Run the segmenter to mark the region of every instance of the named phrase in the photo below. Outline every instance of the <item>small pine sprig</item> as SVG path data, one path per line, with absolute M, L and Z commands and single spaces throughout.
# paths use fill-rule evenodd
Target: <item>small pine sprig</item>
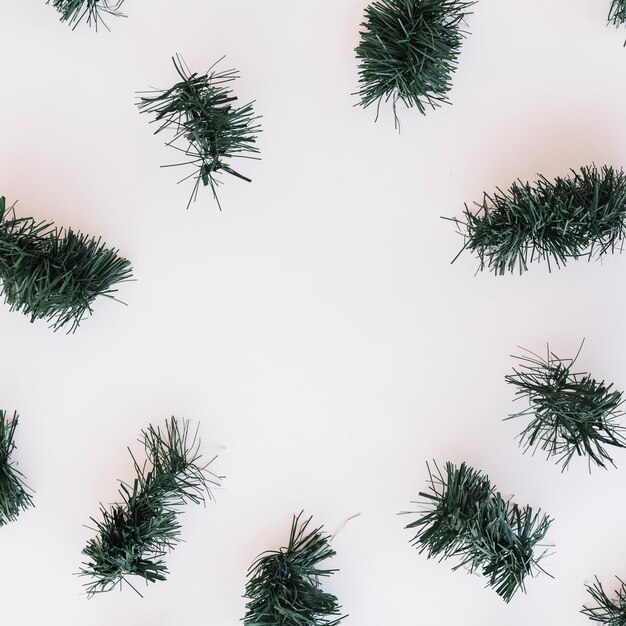
M 595 604 L 596 605 L 590 607 L 584 606 L 581 612 L 593 621 L 612 626 L 626 626 L 626 584 L 618 577 L 616 577 L 620 584 L 619 588 L 616 590 L 614 598 L 610 598 L 605 591 L 602 585 L 596 576 L 594 585 L 585 585 Z
M 615 464 L 605 446 L 626 448 L 626 439 L 623 434 L 624 428 L 615 421 L 625 413 L 619 409 L 623 403 L 622 392 L 613 389 L 613 385 L 595 380 L 587 372 L 574 372 L 573 368 L 582 348 L 582 344 L 574 359 L 560 359 L 547 348 L 547 354 L 545 358 L 526 350 L 526 354 L 515 357 L 521 362 L 512 374 L 505 376 L 505 381 L 516 388 L 516 399 L 526 398 L 530 406 L 524 410 L 509 416 L 505 419 L 533 416 L 518 438 L 524 452 L 542 450 L 565 470 L 574 456 L 586 456 L 590 471 L 592 463 L 603 468 Z
M 115 17 L 124 16 L 119 10 L 124 2 L 124 0 L 47 0 L 47 4 L 51 4 L 61 14 L 60 18 L 62 22 L 67 22 L 73 29 L 77 27 L 81 21 L 85 20 L 89 27 L 93 25 L 96 30 L 100 24 L 109 30 L 103 18 L 106 15 Z
M 617 27 L 622 26 L 626 23 L 626 0 L 612 0 L 608 18 L 609 22 L 610 23 Z
M 466 568 L 471 572 L 480 571 L 486 579 L 486 584 L 508 603 L 519 589 L 525 592 L 525 578 L 545 571 L 538 565 L 547 552 L 536 553 L 550 526 L 552 519 L 539 511 L 534 513 L 531 507 L 521 507 L 510 500 L 505 500 L 494 488 L 487 477 L 463 463 L 458 467 L 448 462 L 445 467 L 445 476 L 435 462 L 435 474 L 427 464 L 430 484 L 428 492 L 421 492 L 423 510 L 418 513 L 419 517 L 405 527 L 417 531 L 410 543 L 426 554 L 428 558 L 437 557 L 441 560 L 456 556 L 460 561 L 452 569 Z
M 462 462 L 459 468 L 447 461 L 443 475 L 436 463 L 434 473 L 427 462 L 427 468 L 429 476 L 429 491 L 419 493 L 420 497 L 425 499 L 422 503 L 425 508 L 419 517 L 404 528 L 416 530 L 415 536 L 411 540 L 411 544 L 419 548 L 419 553 L 426 552 L 428 558 L 438 557 L 442 559 L 456 554 L 466 543 L 473 524 L 478 514 L 479 505 L 493 496 L 494 489 L 489 480 L 478 471 Z
M 141 113 L 151 114 L 155 118 L 150 122 L 158 124 L 155 135 L 166 130 L 173 136 L 166 144 L 173 147 L 184 155 L 184 161 L 169 166 L 191 166 L 193 171 L 179 182 L 195 177 L 195 182 L 187 207 L 196 200 L 200 185 L 209 186 L 220 209 L 217 187 L 221 183 L 218 177 L 222 172 L 248 182 L 252 181 L 234 169 L 230 162 L 234 158 L 258 159 L 259 150 L 255 143 L 261 127 L 255 123 L 260 117 L 254 115 L 253 102 L 237 107 L 233 104 L 238 100 L 228 85 L 239 77 L 237 70 L 214 71 L 215 64 L 204 74 L 191 73 L 182 59 L 178 56 L 172 59 L 176 70 L 181 80 L 169 89 L 152 91 L 152 96 L 141 96 L 137 105 Z
M 557 177 L 553 182 L 540 175 L 535 185 L 516 180 L 506 192 L 499 189 L 491 196 L 485 194 L 482 203 L 475 203 L 479 211 L 473 212 L 465 205 L 464 220 L 452 218 L 464 239 L 463 247 L 455 259 L 466 249 L 478 255 L 480 271 L 487 269 L 499 275 L 518 270 L 520 274 L 527 270 L 530 263 L 546 261 L 550 272 L 553 265 L 560 269 L 569 259 L 588 258 L 600 258 L 609 253 L 621 252 L 626 231 L 626 174 L 607 165 L 598 169 L 593 165 L 570 171 L 572 175 L 565 178 Z
M 461 25 L 475 1 L 455 0 L 377 0 L 365 9 L 365 20 L 361 25 L 360 42 L 355 51 L 359 63 L 358 67 L 360 87 L 357 93 L 364 108 L 376 102 L 378 111 L 381 103 L 391 100 L 396 127 L 400 127 L 396 109 L 399 101 L 408 107 L 416 107 L 420 113 L 425 114 L 428 107 L 434 109 L 444 103 L 450 103 L 447 94 L 451 87 L 451 75 L 456 70 L 462 42 L 466 34 Z
M 243 621 L 246 626 L 337 626 L 343 619 L 337 597 L 321 589 L 320 578 L 327 577 L 338 570 L 320 568 L 319 563 L 336 555 L 329 543 L 330 537 L 322 532 L 322 527 L 307 531 L 312 518 L 300 523 L 301 513 L 293 518 L 288 546 L 276 551 L 269 551 L 260 555 L 249 569 L 245 595 L 248 600 Z
M 40 319 L 46 319 L 55 331 L 66 327 L 68 334 L 75 331 L 83 320 L 92 313 L 92 304 L 99 295 L 116 300 L 114 285 L 132 279 L 131 263 L 118 255 L 118 250 L 107 247 L 101 240 L 69 229 L 60 229 L 48 222 L 36 222 L 32 217 L 18 218 L 13 206 L 7 209 L 5 198 L 0 196 L 0 279 L 4 299 L 12 311 L 19 311 L 29 316 L 31 322 Z
M 10 459 L 11 455 L 15 449 L 14 436 L 19 417 L 15 411 L 10 420 L 4 410 L 0 410 L 0 527 L 10 522 L 15 521 L 21 512 L 33 506 L 33 500 L 28 488 L 25 483 L 23 474 L 17 470 L 14 464 Z
M 503 499 L 499 492 L 479 504 L 476 517 L 472 521 L 465 551 L 461 551 L 462 562 L 454 568 L 468 567 L 470 571 L 480 571 L 487 580 L 487 586 L 491 587 L 508 603 L 519 589 L 526 593 L 525 580 L 527 576 L 535 576 L 540 572 L 547 573 L 539 564 L 547 553 L 546 549 L 536 555 L 534 550 L 544 539 L 552 520 L 540 511 L 534 513 L 531 507 L 520 508 L 516 503 Z
M 129 581 L 129 577 L 140 577 L 147 583 L 166 580 L 168 570 L 163 557 L 180 541 L 180 523 L 178 519 L 182 506 L 189 502 L 198 504 L 213 498 L 210 485 L 219 485 L 220 477 L 208 470 L 211 461 L 202 464 L 197 433 L 191 435 L 189 422 L 171 417 L 163 431 L 150 425 L 140 436 L 148 461 L 139 464 L 131 452 L 136 476 L 132 483 L 119 482 L 121 502 L 108 507 L 100 505 L 101 520 L 92 519 L 97 536 L 89 540 L 82 553 L 88 558 L 78 574 L 92 579 L 85 584 L 88 596 L 111 590 L 125 582 L 140 595 L 136 587 Z

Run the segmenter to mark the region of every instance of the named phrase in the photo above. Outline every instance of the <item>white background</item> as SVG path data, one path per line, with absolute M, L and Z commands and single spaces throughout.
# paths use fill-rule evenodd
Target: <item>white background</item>
M 522 456 L 514 439 L 521 425 L 501 419 L 517 408 L 505 380 L 518 344 L 541 352 L 547 341 L 559 356 L 573 356 L 585 336 L 580 366 L 626 389 L 624 256 L 573 264 L 552 274 L 538 265 L 522 276 L 475 275 L 477 262 L 468 255 L 450 264 L 463 242 L 441 215 L 456 216 L 483 192 L 543 173 L 550 178 L 591 162 L 621 166 L 626 162 L 626 32 L 605 27 L 610 0 L 480 0 L 473 13 L 450 98 L 454 105 L 423 115 L 403 109 L 401 134 L 396 133 L 388 106 L 374 124 L 375 110 L 356 107 L 357 65 L 354 53 L 366 0 L 158 0 L 125 2 L 126 19 L 110 19 L 111 32 L 68 28 L 43 0 L 0 0 L 0 192 L 19 212 L 102 236 L 133 262 L 136 281 L 122 285 L 119 295 L 129 306 L 102 300 L 75 334 L 68 336 L 0 306 L 0 406 L 21 415 L 15 458 L 36 493 L 36 507 L 0 531 L 0 598 L 3 624 L 34 625 L 233 626 L 244 614 L 245 571 L 260 551 L 285 545 L 292 514 L 303 510 L 332 533 L 349 516 L 360 513 L 334 540 L 338 572 L 327 586 L 340 598 L 350 626 L 426 624 L 543 625 L 590 623 L 578 612 L 586 597 L 584 586 L 596 573 L 612 590 L 615 575 L 626 576 L 624 483 L 626 450 L 613 455 L 619 468 L 589 473 L 583 460 L 564 473 L 541 457 Z M 226 477 L 212 504 L 189 508 L 182 517 L 184 542 L 168 558 L 169 580 L 145 588 L 143 600 L 128 588 L 88 600 L 77 575 L 90 516 L 116 497 L 117 480 L 133 477 L 127 447 L 149 423 L 160 424 L 172 414 L 199 422 L 205 453 L 224 445 L 212 467 Z M 507 605 L 479 578 L 425 558 L 409 545 L 408 518 L 399 515 L 424 487 L 428 460 L 467 462 L 487 473 L 501 491 L 556 518 L 548 537 L 556 552 L 544 564 L 555 580 L 542 575 Z M 176 185 L 183 171 L 159 168 L 177 158 L 134 106 L 136 91 L 170 86 L 176 79 L 170 57 L 179 52 L 200 73 L 225 54 L 221 69 L 239 68 L 235 92 L 262 116 L 261 161 L 240 163 L 253 182 L 224 180 L 221 213 L 207 189 L 187 212 L 188 185 Z

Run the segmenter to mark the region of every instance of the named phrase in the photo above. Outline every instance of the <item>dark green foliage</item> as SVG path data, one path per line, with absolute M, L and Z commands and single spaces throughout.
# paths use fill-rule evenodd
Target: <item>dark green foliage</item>
M 528 399 L 529 408 L 505 418 L 509 419 L 531 415 L 532 419 L 518 437 L 523 451 L 542 449 L 565 470 L 574 456 L 587 456 L 590 470 L 592 462 L 605 469 L 608 463 L 615 465 L 605 446 L 626 447 L 626 440 L 622 433 L 624 428 L 615 421 L 624 414 L 620 409 L 623 402 L 622 393 L 613 389 L 613 384 L 606 385 L 604 381 L 598 382 L 585 372 L 572 372 L 579 353 L 572 359 L 559 359 L 548 348 L 546 359 L 529 351 L 523 356 L 516 357 L 522 364 L 513 373 L 505 377 L 506 382 L 516 387 L 516 397 Z
M 183 179 L 195 178 L 195 183 L 187 208 L 196 198 L 200 184 L 210 186 L 219 207 L 217 187 L 220 182 L 217 176 L 222 172 L 246 181 L 251 180 L 232 168 L 229 161 L 234 158 L 258 158 L 253 156 L 260 151 L 254 144 L 260 128 L 255 122 L 259 118 L 253 114 L 252 102 L 238 108 L 233 105 L 237 100 L 228 85 L 239 76 L 236 70 L 216 72 L 213 65 L 206 74 L 191 73 L 179 56 L 172 59 L 176 70 L 182 80 L 169 89 L 150 92 L 156 95 L 140 97 L 138 105 L 140 112 L 154 115 L 152 122 L 158 125 L 155 134 L 167 130 L 173 137 L 166 143 L 184 154 L 185 160 L 174 166 L 192 166 L 194 171 Z
M 448 102 L 447 93 L 451 87 L 451 75 L 456 68 L 462 41 L 465 35 L 461 25 L 474 1 L 452 0 L 377 0 L 365 9 L 365 20 L 362 24 L 361 39 L 355 53 L 359 59 L 360 103 L 365 108 L 375 102 L 379 108 L 382 101 L 392 101 L 395 121 L 398 126 L 396 110 L 398 100 L 408 107 L 415 106 L 424 115 L 427 106 L 434 108 Z
M 616 577 L 621 586 L 616 590 L 616 597 L 612 599 L 608 597 L 597 577 L 596 576 L 594 585 L 586 585 L 587 590 L 595 602 L 595 606 L 590 607 L 584 606 L 581 612 L 587 616 L 593 621 L 599 622 L 611 626 L 626 626 L 626 584 L 618 577 Z
M 626 24 L 626 0 L 612 0 L 608 20 L 609 18 L 609 22 L 616 26 L 621 26 Z
M 441 560 L 455 556 L 459 561 L 453 570 L 463 567 L 471 572 L 480 571 L 486 579 L 489 586 L 508 603 L 519 589 L 525 592 L 525 578 L 544 570 L 538 565 L 545 551 L 535 557 L 535 549 L 544 538 L 552 520 L 529 507 L 522 508 L 498 494 L 487 477 L 463 463 L 458 468 L 448 461 L 445 466 L 445 476 L 435 463 L 436 474 L 428 466 L 430 484 L 428 492 L 420 492 L 425 507 L 417 519 L 405 527 L 417 531 L 411 542 L 420 552 L 426 552 L 428 558 L 437 557 Z
M 526 271 L 530 262 L 546 261 L 550 270 L 553 265 L 561 268 L 569 259 L 588 258 L 599 258 L 609 253 L 621 252 L 625 233 L 626 203 L 626 174 L 607 165 L 599 169 L 594 166 L 580 168 L 580 173 L 573 170 L 571 176 L 550 181 L 541 175 L 535 185 L 516 181 L 506 192 L 499 189 L 491 196 L 485 194 L 482 203 L 476 203 L 478 210 L 475 214 L 466 206 L 464 213 L 465 221 L 454 219 L 466 241 L 461 251 L 468 249 L 478 256 L 481 270 L 487 269 L 501 275 L 507 272 Z
M 332 575 L 336 570 L 330 569 L 321 569 L 317 566 L 324 560 L 337 554 L 329 545 L 329 537 L 322 533 L 321 527 L 306 533 L 311 518 L 300 524 L 301 513 L 293 519 L 289 544 L 277 551 L 269 551 L 260 555 L 252 565 L 249 571 L 245 597 L 249 600 L 246 606 L 247 611 L 243 621 L 246 626 L 337 626 L 345 616 L 341 617 L 340 607 L 335 596 L 322 590 L 318 579 Z
M 165 580 L 168 573 L 164 557 L 180 540 L 180 525 L 178 517 L 182 506 L 188 502 L 199 503 L 212 496 L 209 484 L 218 485 L 220 478 L 208 470 L 209 463 L 201 464 L 197 434 L 190 435 L 188 420 L 179 421 L 174 416 L 166 423 L 165 432 L 150 425 L 140 439 L 145 449 L 148 462 L 138 463 L 132 455 L 136 477 L 132 484 L 120 482 L 121 503 L 107 507 L 100 505 L 101 521 L 92 518 L 97 536 L 89 541 L 82 553 L 90 559 L 82 565 L 80 575 L 92 578 L 86 585 L 88 595 L 109 591 L 125 582 L 139 593 L 128 579 L 131 575 L 143 578 L 146 583 Z
M 13 206 L 7 210 L 4 197 L 0 197 L 0 278 L 4 300 L 12 310 L 20 311 L 29 316 L 32 322 L 39 319 L 46 319 L 54 330 L 67 327 L 69 332 L 74 332 L 82 321 L 92 313 L 91 305 L 98 296 L 114 297 L 113 285 L 130 279 L 132 275 L 129 261 L 118 256 L 118 251 L 107 247 L 98 239 L 67 229 L 60 229 L 48 222 L 37 222 L 32 218 L 17 218 Z
M 21 511 L 33 506 L 32 497 L 28 492 L 29 488 L 25 485 L 23 474 L 16 469 L 10 458 L 16 446 L 14 442 L 14 436 L 18 421 L 19 415 L 15 412 L 12 418 L 8 419 L 5 411 L 0 409 L 0 526 L 16 520 Z
M 123 15 L 119 11 L 125 0 L 47 0 L 47 4 L 52 3 L 53 7 L 57 9 L 61 15 L 61 22 L 67 22 L 74 29 L 84 18 L 89 26 L 93 26 L 97 29 L 98 25 L 101 24 L 108 28 L 103 20 L 103 15 L 119 16 Z

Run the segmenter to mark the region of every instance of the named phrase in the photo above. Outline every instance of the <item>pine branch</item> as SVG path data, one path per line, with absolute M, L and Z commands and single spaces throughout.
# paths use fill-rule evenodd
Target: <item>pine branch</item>
M 67 22 L 73 29 L 77 27 L 81 21 L 85 20 L 89 26 L 94 26 L 97 31 L 99 23 L 109 30 L 103 18 L 104 14 L 116 17 L 124 16 L 119 10 L 124 2 L 124 0 L 47 0 L 47 4 L 52 3 L 53 7 L 61 14 L 60 18 L 62 22 Z
M 355 51 L 359 61 L 360 103 L 363 108 L 377 102 L 377 111 L 383 101 L 392 101 L 395 123 L 398 128 L 397 103 L 401 102 L 408 107 L 415 106 L 421 114 L 425 114 L 427 106 L 434 109 L 444 103 L 449 103 L 447 95 L 451 87 L 451 75 L 456 70 L 462 42 L 466 34 L 461 25 L 475 1 L 453 0 L 378 0 L 366 8 L 360 42 Z
M 609 598 L 596 576 L 594 585 L 586 585 L 586 588 L 596 605 L 590 607 L 584 606 L 581 612 L 593 621 L 598 622 L 612 626 L 626 626 L 626 584 L 618 577 L 616 577 L 621 586 L 616 590 L 616 597 L 613 599 Z
M 622 26 L 626 23 L 626 0 L 612 0 L 608 19 L 610 23 L 617 27 Z
M 122 502 L 108 507 L 100 505 L 101 521 L 92 518 L 97 536 L 89 541 L 82 553 L 90 559 L 82 564 L 80 575 L 92 578 L 85 585 L 89 596 L 110 590 L 125 583 L 139 593 L 129 580 L 132 575 L 141 578 L 147 583 L 166 580 L 168 572 L 164 557 L 180 540 L 181 525 L 178 519 L 182 506 L 189 502 L 197 504 L 205 501 L 205 497 L 212 499 L 211 485 L 219 485 L 219 477 L 208 470 L 210 463 L 202 464 L 197 433 L 191 436 L 188 421 L 170 417 L 164 432 L 150 425 L 140 439 L 145 449 L 147 461 L 140 465 L 132 455 L 136 477 L 131 485 L 121 481 L 119 492 Z
M 625 233 L 626 205 L 626 174 L 606 165 L 598 170 L 594 165 L 572 172 L 572 176 L 551 181 L 540 175 L 535 185 L 515 181 L 507 191 L 498 190 L 491 196 L 485 194 L 482 203 L 476 203 L 479 212 L 473 213 L 466 205 L 464 213 L 465 221 L 453 219 L 465 241 L 462 251 L 468 249 L 479 257 L 481 271 L 487 269 L 502 276 L 505 272 L 526 271 L 530 263 L 544 261 L 548 263 L 548 268 L 564 266 L 569 259 L 588 258 L 600 258 L 609 253 L 621 252 Z
M 250 567 L 245 597 L 249 600 L 246 606 L 246 614 L 243 620 L 246 626 L 336 626 L 343 620 L 337 598 L 333 595 L 322 590 L 319 579 L 329 576 L 337 570 L 319 568 L 319 564 L 326 559 L 335 556 L 335 551 L 330 547 L 328 535 L 322 533 L 321 527 L 307 533 L 307 529 L 312 517 L 300 524 L 301 512 L 292 522 L 289 544 L 277 551 L 268 551 L 259 556 Z
M 12 453 L 15 449 L 14 436 L 19 417 L 15 411 L 10 421 L 4 410 L 0 410 L 0 527 L 10 522 L 15 521 L 21 512 L 33 506 L 32 497 L 25 483 L 23 474 L 16 469 L 10 458 Z
M 191 73 L 181 58 L 172 58 L 176 71 L 182 80 L 169 89 L 150 92 L 156 95 L 140 97 L 138 105 L 140 112 L 154 115 L 152 122 L 158 124 L 155 134 L 166 131 L 173 137 L 165 144 L 173 147 L 184 155 L 185 160 L 172 166 L 191 166 L 194 171 L 183 179 L 196 178 L 187 209 L 196 199 L 200 185 L 209 186 L 221 210 L 216 188 L 221 182 L 218 177 L 222 172 L 248 182 L 252 181 L 231 167 L 230 160 L 236 158 L 258 159 L 259 148 L 254 144 L 261 127 L 255 123 L 260 117 L 253 114 L 252 102 L 237 108 L 234 104 L 237 100 L 228 85 L 240 76 L 236 70 L 214 71 L 215 64 L 204 74 Z
M 424 509 L 418 513 L 419 517 L 405 527 L 418 530 L 410 543 L 419 548 L 420 553 L 426 551 L 428 558 L 437 557 L 441 560 L 451 557 L 459 558 L 459 563 L 452 569 L 467 568 L 470 572 L 480 571 L 487 580 L 487 586 L 491 587 L 508 603 L 519 589 L 525 592 L 525 580 L 528 575 L 534 576 L 544 571 L 539 565 L 546 552 L 535 556 L 535 550 L 544 538 L 552 520 L 539 512 L 534 513 L 531 507 L 522 508 L 498 494 L 487 477 L 463 463 L 459 468 L 448 462 L 445 467 L 445 478 L 435 463 L 436 473 L 432 472 L 427 463 L 430 484 L 428 492 L 420 492 Z
M 529 423 L 518 437 L 523 451 L 542 449 L 565 470 L 574 456 L 587 456 L 590 471 L 592 462 L 603 468 L 607 468 L 607 462 L 614 466 L 613 460 L 604 446 L 626 448 L 626 439 L 623 434 L 624 428 L 615 421 L 625 413 L 619 409 L 623 402 L 622 393 L 613 389 L 613 384 L 606 385 L 604 381 L 598 382 L 585 372 L 573 372 L 572 370 L 580 352 L 572 359 L 559 359 L 548 348 L 546 359 L 526 350 L 527 355 L 515 357 L 522 362 L 513 374 L 505 376 L 506 382 L 516 387 L 516 399 L 527 398 L 529 407 L 504 419 L 533 416 Z
M 118 256 L 116 249 L 107 248 L 100 238 L 96 239 L 72 230 L 55 228 L 51 222 L 37 222 L 32 218 L 17 218 L 13 207 L 7 209 L 4 197 L 0 197 L 0 279 L 4 299 L 12 311 L 20 311 L 30 317 L 31 322 L 40 319 L 47 319 L 55 331 L 68 326 L 68 333 L 75 331 L 83 320 L 92 313 L 91 305 L 99 295 L 115 299 L 113 285 L 132 279 L 130 261 Z

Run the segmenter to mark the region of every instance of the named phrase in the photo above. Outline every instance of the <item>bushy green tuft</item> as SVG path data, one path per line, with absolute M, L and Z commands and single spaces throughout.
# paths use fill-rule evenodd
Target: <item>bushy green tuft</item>
M 441 560 L 455 556 L 459 561 L 452 570 L 462 568 L 483 573 L 487 583 L 508 603 L 519 589 L 525 592 L 525 580 L 528 575 L 534 576 L 540 571 L 545 571 L 538 565 L 545 552 L 535 556 L 535 550 L 544 538 L 551 523 L 551 519 L 539 512 L 534 513 L 531 507 L 521 507 L 497 493 L 487 477 L 463 463 L 458 468 L 448 461 L 443 475 L 435 463 L 436 474 L 428 467 L 430 487 L 428 492 L 420 492 L 424 507 L 416 520 L 407 525 L 407 529 L 418 530 L 410 542 L 430 558 L 437 557 Z
M 451 76 L 456 68 L 464 34 L 461 25 L 475 1 L 455 0 L 378 0 L 366 7 L 360 42 L 356 49 L 356 55 L 359 61 L 360 104 L 365 107 L 375 103 L 380 107 L 381 102 L 391 100 L 396 124 L 398 126 L 397 105 L 399 101 L 408 107 L 415 106 L 423 115 L 429 107 L 434 108 L 449 102 L 447 94 L 451 87 Z
M 112 286 L 132 278 L 130 261 L 118 256 L 118 251 L 107 247 L 101 240 L 67 229 L 57 229 L 51 222 L 37 222 L 32 218 L 17 218 L 13 207 L 7 209 L 5 199 L 0 196 L 0 278 L 2 293 L 11 310 L 20 311 L 29 316 L 32 322 L 39 319 L 47 319 L 55 331 L 61 328 L 67 328 L 69 332 L 74 332 L 83 320 L 92 313 L 92 304 L 99 295 L 115 299 L 113 295 L 116 291 Z
M 21 512 L 33 506 L 32 498 L 26 485 L 22 473 L 17 470 L 10 458 L 15 449 L 14 436 L 19 417 L 15 412 L 12 418 L 8 418 L 4 410 L 0 410 L 0 526 L 16 520 Z
M 150 425 L 140 439 L 145 449 L 148 469 L 145 462 L 140 464 L 133 458 L 136 477 L 132 484 L 121 482 L 119 491 L 122 502 L 108 507 L 100 506 L 101 520 L 92 519 L 98 536 L 89 540 L 82 553 L 90 559 L 82 565 L 80 575 L 91 578 L 85 585 L 89 596 L 109 591 L 125 582 L 139 594 L 128 578 L 134 576 L 141 578 L 147 583 L 165 580 L 168 572 L 164 557 L 180 540 L 180 525 L 178 518 L 181 507 L 188 502 L 199 503 L 212 496 L 209 484 L 219 485 L 219 477 L 208 471 L 208 464 L 200 464 L 199 441 L 189 433 L 189 423 L 172 417 L 166 424 L 165 432 Z
M 564 266 L 569 259 L 588 258 L 599 258 L 609 253 L 621 252 L 625 235 L 626 203 L 626 176 L 623 171 L 606 166 L 599 169 L 591 166 L 581 168 L 579 173 L 573 170 L 571 177 L 549 180 L 541 175 L 535 185 L 516 181 L 506 192 L 499 189 L 491 196 L 485 194 L 482 203 L 475 203 L 479 211 L 473 212 L 466 206 L 463 220 L 453 218 L 465 240 L 462 251 L 467 249 L 479 256 L 479 270 L 487 269 L 501 275 L 507 272 L 526 271 L 530 263 L 544 261 L 548 263 L 548 268 Z
M 590 607 L 584 606 L 581 612 L 593 621 L 612 626 L 626 626 L 626 584 L 618 577 L 616 577 L 620 584 L 613 599 L 609 598 L 596 576 L 594 585 L 586 585 L 587 590 L 596 604 Z
M 337 570 L 318 568 L 322 561 L 335 555 L 335 551 L 330 547 L 329 538 L 318 528 L 306 533 L 311 518 L 300 524 L 301 514 L 293 519 L 288 546 L 277 551 L 268 551 L 259 556 L 249 570 L 245 597 L 249 600 L 246 606 L 246 614 L 243 620 L 246 626 L 336 626 L 343 620 L 337 598 L 321 588 L 320 578 L 329 576 Z
M 616 26 L 623 26 L 626 22 L 626 0 L 612 0 L 609 15 L 609 22 Z
M 122 15 L 119 11 L 125 0 L 47 0 L 47 4 L 52 3 L 53 7 L 57 9 L 61 15 L 61 22 L 67 22 L 74 29 L 81 21 L 85 20 L 89 26 L 93 26 L 97 29 L 100 24 L 108 28 L 103 19 L 104 14 L 117 17 Z
M 516 387 L 516 397 L 528 399 L 529 407 L 504 419 L 533 416 L 518 438 L 524 451 L 542 449 L 565 470 L 574 456 L 587 456 L 590 470 L 592 462 L 605 469 L 608 463 L 615 465 L 605 446 L 625 448 L 624 428 L 615 421 L 625 413 L 619 409 L 623 403 L 622 392 L 614 390 L 612 384 L 606 385 L 604 381 L 598 382 L 587 373 L 572 371 L 578 355 L 571 359 L 559 359 L 548 348 L 546 359 L 527 350 L 527 355 L 517 357 L 522 364 L 513 373 L 505 377 L 506 382 Z
M 176 70 L 182 80 L 169 89 L 152 92 L 157 95 L 140 97 L 138 105 L 140 112 L 154 115 L 152 122 L 157 124 L 155 135 L 167 129 L 173 137 L 166 143 L 183 154 L 186 160 L 174 166 L 191 166 L 194 171 L 183 179 L 196 178 L 188 206 L 196 199 L 200 184 L 210 187 L 219 206 L 217 187 L 220 182 L 217 176 L 223 172 L 250 183 L 248 178 L 236 171 L 229 162 L 235 158 L 255 158 L 259 151 L 255 144 L 260 127 L 255 123 L 258 118 L 254 114 L 251 102 L 238 108 L 234 106 L 237 98 L 227 86 L 239 76 L 236 70 L 218 72 L 213 70 L 213 65 L 206 74 L 190 73 L 183 60 L 178 57 L 172 59 Z

